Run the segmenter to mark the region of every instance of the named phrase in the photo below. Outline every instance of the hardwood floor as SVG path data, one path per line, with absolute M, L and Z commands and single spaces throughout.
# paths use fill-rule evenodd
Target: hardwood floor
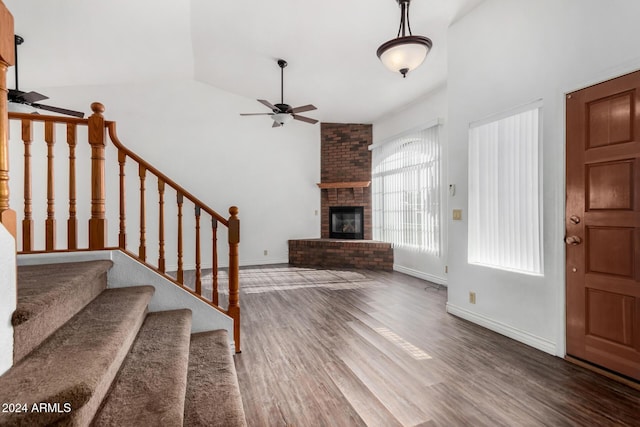
M 280 267 L 241 270 L 243 353 L 234 356 L 247 419 L 250 426 L 604 426 L 640 426 L 640 392 L 596 374 L 445 313 L 446 289 L 402 274 L 354 270 L 338 272 Z

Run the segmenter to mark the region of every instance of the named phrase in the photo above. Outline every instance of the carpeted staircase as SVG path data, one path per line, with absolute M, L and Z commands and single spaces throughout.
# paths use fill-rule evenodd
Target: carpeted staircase
M 18 267 L 18 304 L 12 320 L 15 339 L 14 366 L 0 378 L 0 426 L 246 426 L 234 363 L 226 330 L 222 330 L 191 334 L 191 311 L 181 310 L 147 313 L 147 306 L 154 292 L 151 286 L 107 289 L 107 274 L 111 260 Z

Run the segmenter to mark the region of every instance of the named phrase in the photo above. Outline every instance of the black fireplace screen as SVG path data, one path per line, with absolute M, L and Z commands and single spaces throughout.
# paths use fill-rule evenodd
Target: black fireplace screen
M 330 234 L 330 238 L 347 239 L 364 239 L 363 227 L 364 221 L 363 207 L 330 207 L 329 226 Z

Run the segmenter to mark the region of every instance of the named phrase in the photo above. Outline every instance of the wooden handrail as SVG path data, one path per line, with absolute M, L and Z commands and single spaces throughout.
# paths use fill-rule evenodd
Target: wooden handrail
M 54 189 L 54 150 L 56 125 L 66 125 L 66 140 L 69 150 L 69 216 L 67 222 L 67 251 L 110 249 L 107 240 L 105 170 L 107 137 L 117 150 L 117 167 L 113 169 L 119 177 L 119 219 L 118 248 L 198 298 L 234 319 L 234 335 L 236 352 L 240 352 L 240 322 L 238 246 L 240 239 L 238 208 L 233 205 L 229 210 L 229 218 L 223 217 L 200 200 L 122 144 L 117 136 L 115 122 L 104 120 L 104 105 L 95 102 L 91 106 L 93 114 L 87 119 L 17 113 L 8 114 L 11 120 L 20 120 L 22 125 L 22 141 L 24 145 L 25 183 L 24 189 L 23 252 L 33 253 L 38 252 L 33 246 L 33 228 L 31 189 L 31 153 L 33 122 L 44 122 L 44 137 L 47 147 L 47 215 L 45 223 L 45 252 L 60 252 L 55 243 L 56 219 Z M 91 215 L 89 221 L 88 248 L 79 248 L 77 240 L 76 194 L 78 126 L 86 126 L 88 142 L 91 150 Z M 138 171 L 139 209 L 139 245 L 136 255 L 127 249 L 125 196 L 126 186 L 125 167 L 127 159 L 134 161 Z M 176 192 L 177 220 L 177 270 L 175 278 L 166 272 L 165 247 L 165 208 L 167 187 Z M 147 259 L 147 184 L 150 175 L 155 176 L 158 186 L 158 266 L 151 265 Z M 195 289 L 188 287 L 185 283 L 183 252 L 183 237 L 190 234 L 183 231 L 183 210 L 185 201 L 193 203 L 195 211 Z M 217 233 L 218 223 L 228 228 L 229 260 L 229 296 L 227 309 L 219 308 L 218 287 L 218 266 Z M 202 295 L 201 234 L 201 217 L 204 213 L 211 217 L 212 247 L 212 295 L 210 300 Z M 111 203 L 109 209 L 112 215 L 115 204 Z
M 42 122 L 53 121 L 57 123 L 63 123 L 81 125 L 88 125 L 88 119 L 86 118 L 67 117 L 61 116 L 55 116 L 40 114 L 27 113 L 11 112 L 10 115 L 11 119 L 16 119 L 27 120 L 33 122 Z
M 146 168 L 150 172 L 158 178 L 165 182 L 165 184 L 180 192 L 186 198 L 196 205 L 200 207 L 203 211 L 207 213 L 224 225 L 228 227 L 228 223 L 227 219 L 223 217 L 185 189 L 174 181 L 147 162 L 135 153 L 124 146 L 118 138 L 116 130 L 116 123 L 111 121 L 105 121 L 105 125 L 112 143 L 118 148 L 118 150 L 123 152 L 130 158 Z

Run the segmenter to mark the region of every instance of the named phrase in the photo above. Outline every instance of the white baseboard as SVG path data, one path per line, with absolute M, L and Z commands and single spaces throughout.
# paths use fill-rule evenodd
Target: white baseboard
M 442 285 L 447 286 L 447 282 L 446 278 L 441 277 L 406 267 L 400 265 L 394 264 L 393 266 L 393 270 L 418 278 L 431 282 Z
M 288 264 L 288 259 L 262 259 L 258 260 L 240 260 L 240 267 L 253 266 L 259 265 L 282 264 Z M 195 270 L 195 263 L 184 263 L 183 266 L 183 270 Z M 170 265 L 166 265 L 166 271 L 177 271 L 177 265 L 172 264 Z M 211 263 L 205 264 L 201 264 L 201 269 L 211 269 Z M 219 268 L 227 268 L 227 263 L 223 264 L 219 264 Z
M 240 264 L 241 267 L 252 266 L 262 265 L 281 264 L 288 264 L 289 261 L 288 258 L 284 259 L 279 259 L 275 258 L 277 259 L 270 259 L 248 260 L 242 260 Z
M 556 356 L 556 347 L 555 343 L 546 339 L 537 336 L 503 323 L 454 305 L 447 303 L 446 308 L 447 312 L 451 314 L 477 324 L 498 333 L 552 355 Z
M 52 264 L 72 262 L 77 262 L 101 260 L 112 260 L 112 250 L 98 250 L 96 251 L 61 252 L 26 254 L 19 254 L 17 257 L 17 265 L 22 266 L 44 264 Z

